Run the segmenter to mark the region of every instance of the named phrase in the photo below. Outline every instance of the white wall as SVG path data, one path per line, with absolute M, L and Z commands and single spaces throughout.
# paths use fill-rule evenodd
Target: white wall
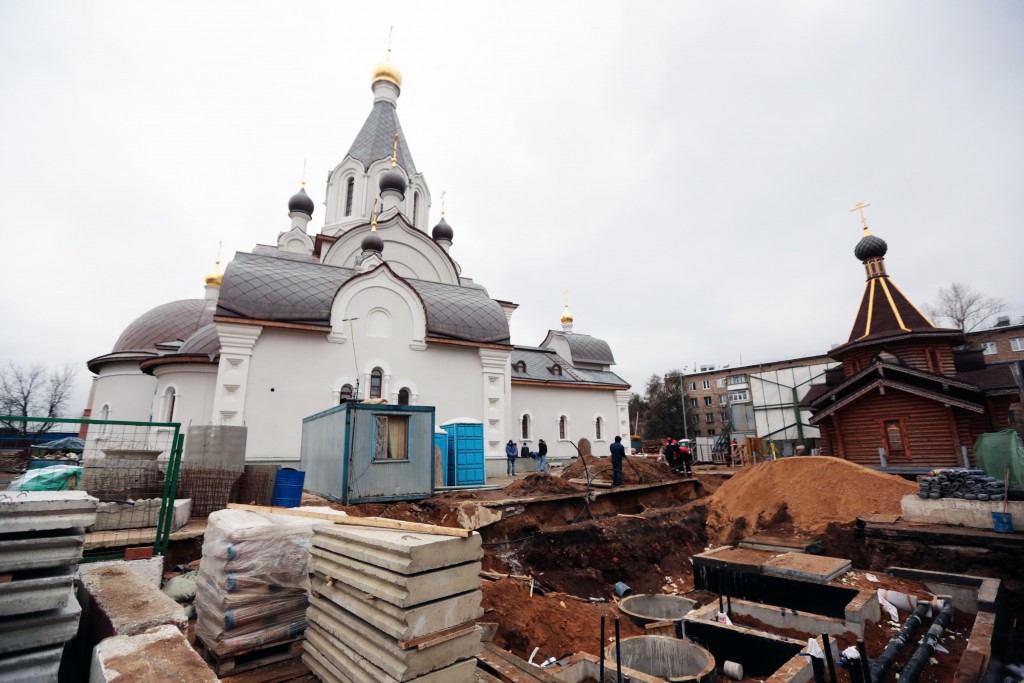
M 214 390 L 216 382 L 217 366 L 212 364 L 176 364 L 157 367 L 154 371 L 156 379 L 156 391 L 152 403 L 152 413 L 154 421 L 166 421 L 166 391 L 168 387 L 174 387 L 176 395 L 173 415 L 170 421 L 181 423 L 181 434 L 187 435 L 188 427 L 211 424 L 211 417 L 213 410 Z
M 505 439 L 514 438 L 521 448 L 523 440 L 521 436 L 521 418 L 525 411 L 532 415 L 532 435 L 528 442 L 531 450 L 536 450 L 538 439 L 543 438 L 548 445 L 549 457 L 566 458 L 577 455 L 577 451 L 569 441 L 578 442 L 580 438 L 586 438 L 592 442 L 592 450 L 595 455 L 608 455 L 610 444 L 616 435 L 623 436 L 624 444 L 628 447 L 628 436 L 619 433 L 617 399 L 615 390 L 575 389 L 531 386 L 513 384 L 512 389 L 512 404 L 511 431 Z M 564 413 L 568 419 L 567 441 L 559 441 L 558 419 Z M 600 414 L 604 420 L 601 440 L 596 440 L 595 421 Z
M 108 419 L 128 421 L 149 421 L 154 392 L 156 388 L 156 379 L 152 376 L 142 373 L 138 366 L 138 362 L 116 362 L 106 364 L 101 367 L 97 377 L 92 416 L 93 419 L 101 419 L 103 405 L 110 405 L 110 411 Z

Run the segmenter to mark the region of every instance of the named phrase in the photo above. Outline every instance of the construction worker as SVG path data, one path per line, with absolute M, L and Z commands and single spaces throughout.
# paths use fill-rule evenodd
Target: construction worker
M 677 446 L 680 456 L 683 472 L 687 477 L 692 476 L 692 467 L 693 457 L 690 449 L 685 442 L 681 446 Z
M 616 436 L 613 444 L 610 445 L 610 449 L 613 472 L 613 478 L 612 487 L 622 486 L 622 466 L 625 455 L 625 450 L 621 443 L 621 436 Z
M 518 455 L 518 450 L 516 445 L 511 438 L 506 445 L 505 450 L 507 461 L 507 476 L 515 476 L 515 461 Z

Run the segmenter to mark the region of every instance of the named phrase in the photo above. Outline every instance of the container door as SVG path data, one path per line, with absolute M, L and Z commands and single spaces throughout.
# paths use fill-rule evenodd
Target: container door
M 455 483 L 459 485 L 480 485 L 485 484 L 483 437 L 483 426 L 474 424 L 456 425 L 455 440 L 457 442 L 455 466 Z

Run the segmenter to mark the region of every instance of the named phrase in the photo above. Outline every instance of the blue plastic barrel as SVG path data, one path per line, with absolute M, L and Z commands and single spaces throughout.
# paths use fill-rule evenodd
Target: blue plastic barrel
M 291 468 L 282 468 L 277 472 L 271 502 L 272 506 L 289 507 L 300 507 L 305 473 Z

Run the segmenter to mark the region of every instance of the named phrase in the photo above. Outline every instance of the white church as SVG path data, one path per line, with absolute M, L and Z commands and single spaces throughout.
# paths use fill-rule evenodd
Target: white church
M 384 399 L 389 403 L 434 406 L 437 425 L 458 418 L 482 422 L 488 475 L 505 474 L 504 444 L 510 439 L 536 450 L 538 438 L 546 441 L 552 459 L 576 456 L 572 442 L 588 438 L 596 455 L 604 453 L 617 434 L 628 444 L 628 384 L 611 370 L 613 355 L 606 341 L 573 331 L 573 319 L 566 305 L 559 330 L 550 330 L 538 346 L 512 345 L 508 324 L 518 304 L 491 298 L 486 289 L 463 274 L 455 258 L 455 234 L 444 218 L 428 230 L 431 193 L 423 175 L 415 165 L 396 113 L 402 75 L 389 61 L 373 70 L 373 107 L 348 152 L 328 177 L 323 226 L 311 233 L 314 204 L 303 188 L 288 201 L 289 226 L 272 245 L 256 245 L 250 253 L 237 252 L 222 273 L 207 275 L 205 298 L 163 303 L 140 316 L 123 331 L 110 352 L 87 361 L 96 378 L 90 407 L 93 419 L 180 422 L 182 426 L 243 425 L 247 427 L 246 462 L 293 464 L 299 460 L 302 419 L 349 399 Z

